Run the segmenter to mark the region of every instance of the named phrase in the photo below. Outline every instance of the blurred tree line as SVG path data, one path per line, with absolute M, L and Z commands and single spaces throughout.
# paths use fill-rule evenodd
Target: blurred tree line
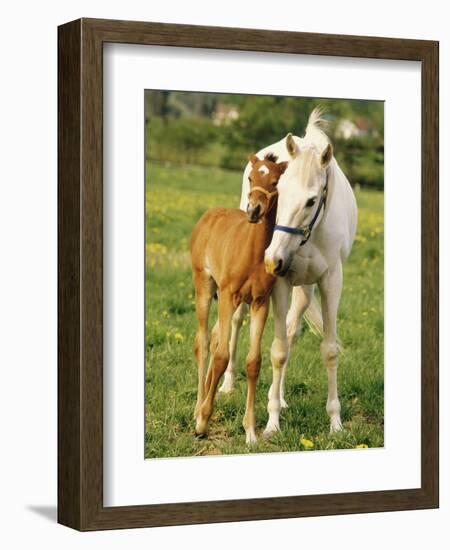
M 315 106 L 320 105 L 325 109 L 325 116 L 330 122 L 328 130 L 338 161 L 351 183 L 382 190 L 384 183 L 384 102 L 373 101 L 220 94 L 196 92 L 177 92 L 147 90 L 145 96 L 146 130 L 146 149 L 148 158 L 159 161 L 208 165 L 240 170 L 246 165 L 248 155 L 271 143 L 279 140 L 289 132 L 302 136 L 309 114 Z

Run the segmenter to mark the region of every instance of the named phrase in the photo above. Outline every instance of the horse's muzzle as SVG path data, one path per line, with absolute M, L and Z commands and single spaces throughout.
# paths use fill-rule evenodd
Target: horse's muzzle
M 266 257 L 264 261 L 265 261 L 265 268 L 267 273 L 277 276 L 281 277 L 285 276 L 289 269 L 290 265 L 290 261 L 284 261 L 280 258 L 270 258 Z

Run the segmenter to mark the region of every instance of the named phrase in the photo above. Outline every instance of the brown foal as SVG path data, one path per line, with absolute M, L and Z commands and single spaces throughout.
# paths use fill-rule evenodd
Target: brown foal
M 256 443 L 255 422 L 255 391 L 261 363 L 261 341 L 269 309 L 269 300 L 275 277 L 265 271 L 264 252 L 271 240 L 275 223 L 277 202 L 277 183 L 287 167 L 287 162 L 276 163 L 277 158 L 269 154 L 261 161 L 255 154 L 250 157 L 252 168 L 249 178 L 250 186 L 247 213 L 237 209 L 216 208 L 210 209 L 203 215 L 194 228 L 191 240 L 191 254 L 198 326 L 195 342 L 195 354 L 198 364 L 198 391 L 195 412 L 197 436 L 203 436 L 207 434 L 218 382 L 225 371 L 229 360 L 229 345 L 232 315 L 243 301 L 250 305 L 250 348 L 246 361 L 248 390 L 245 415 L 243 421 L 247 444 Z M 213 329 L 210 348 L 211 360 L 205 382 L 205 374 L 209 343 L 208 320 L 211 301 L 217 291 L 218 297 L 218 321 Z

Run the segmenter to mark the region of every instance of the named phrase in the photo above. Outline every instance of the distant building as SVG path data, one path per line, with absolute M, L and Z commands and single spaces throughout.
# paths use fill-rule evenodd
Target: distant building
M 219 126 L 229 124 L 233 121 L 239 119 L 239 111 L 238 106 L 232 104 L 218 103 L 215 109 L 212 114 L 212 118 L 214 126 Z
M 342 119 L 337 123 L 336 130 L 336 137 L 340 139 L 348 140 L 354 137 L 359 137 L 366 136 L 369 132 L 368 124 L 366 119 L 362 117 L 357 117 L 354 121 L 347 119 Z

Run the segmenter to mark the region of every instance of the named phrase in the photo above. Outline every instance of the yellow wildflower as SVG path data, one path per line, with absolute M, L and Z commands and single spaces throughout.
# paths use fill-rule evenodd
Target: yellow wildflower
M 368 445 L 364 443 L 363 443 L 356 445 L 356 448 L 368 448 Z
M 313 448 L 314 447 L 314 443 L 310 440 L 306 438 L 302 437 L 300 438 L 300 442 L 304 448 L 309 449 Z

